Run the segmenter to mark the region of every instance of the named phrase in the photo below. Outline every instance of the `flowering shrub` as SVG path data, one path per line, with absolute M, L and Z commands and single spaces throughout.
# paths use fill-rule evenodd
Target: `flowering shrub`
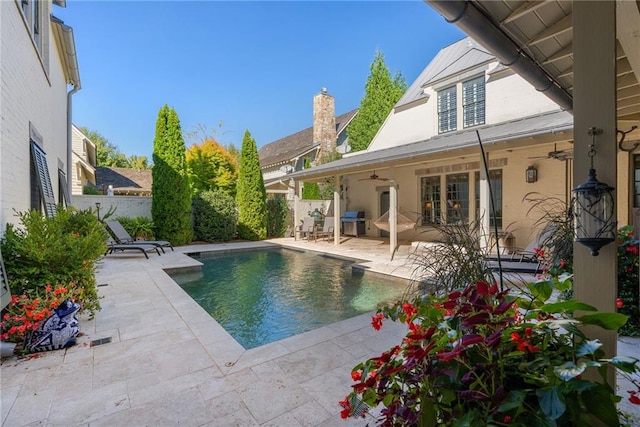
M 608 364 L 626 373 L 639 372 L 638 360 L 631 358 L 604 359 L 599 340 L 589 340 L 577 325 L 582 324 L 596 325 L 608 329 L 618 329 L 627 317 L 618 313 L 596 313 L 574 316 L 575 310 L 594 312 L 595 308 L 573 300 L 553 303 L 548 302 L 554 290 L 562 291 L 572 286 L 567 274 L 559 280 L 542 280 L 528 285 L 529 295 L 514 295 L 482 282 L 477 283 L 443 297 L 423 297 L 386 307 L 372 318 L 372 327 L 380 330 L 385 319 L 404 322 L 408 328 L 408 333 L 399 345 L 356 366 L 351 373 L 354 383 L 352 392 L 341 402 L 343 418 L 363 415 L 369 407 L 381 407 L 379 424 L 383 426 L 421 425 L 426 426 L 446 425 L 461 426 L 492 425 L 591 426 L 597 418 L 609 426 L 620 425 L 615 403 L 620 400 L 604 381 Z M 632 403 L 637 403 L 640 385 L 630 393 Z M 594 378 L 599 373 L 601 380 L 586 379 L 582 374 L 593 371 L 588 378 Z
M 618 264 L 618 298 L 617 302 L 618 312 L 625 314 L 629 317 L 629 321 L 618 330 L 620 335 L 631 336 L 640 336 L 640 290 L 638 285 L 639 281 L 639 240 L 633 236 L 633 230 L 631 226 L 624 226 L 618 230 L 618 252 L 617 256 Z
M 0 324 L 1 333 L 0 338 L 4 341 L 19 343 L 23 343 L 28 337 L 30 333 L 38 329 L 41 323 L 47 319 L 53 312 L 53 309 L 57 307 L 64 301 L 68 299 L 75 301 L 78 293 L 78 289 L 75 283 L 70 283 L 69 286 L 56 286 L 55 288 L 50 285 L 45 285 L 43 294 L 39 295 L 37 291 L 32 291 L 19 295 L 12 295 L 10 304 L 6 307 L 6 311 L 2 317 Z

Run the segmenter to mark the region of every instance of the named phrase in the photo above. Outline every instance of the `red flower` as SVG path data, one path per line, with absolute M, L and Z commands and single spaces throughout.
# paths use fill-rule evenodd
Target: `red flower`
M 339 404 L 344 408 L 341 412 L 340 415 L 342 419 L 347 419 L 349 416 L 351 412 L 351 406 L 349 401 L 345 399 L 346 400 L 340 401 L 339 400 Z
M 405 314 L 409 317 L 410 317 L 417 313 L 417 309 L 416 308 L 413 304 L 409 303 L 404 303 L 402 306 L 402 308 Z
M 512 419 L 509 415 L 505 415 L 503 421 L 503 422 L 508 424 L 509 423 L 510 423 Z
M 362 376 L 362 371 L 353 371 L 352 370 L 351 375 L 353 381 L 357 381 L 361 380 Z
M 560 259 L 560 263 L 559 263 L 561 267 L 566 267 L 567 263 L 563 258 L 561 261 Z
M 531 327 L 527 327 L 525 330 L 525 334 L 527 337 L 531 337 L 533 333 L 533 329 Z
M 634 391 L 628 391 L 628 393 L 630 393 L 629 401 L 634 404 L 639 405 L 640 405 L 640 396 L 638 396 L 638 392 Z
M 383 324 L 384 315 L 381 313 L 379 313 L 374 316 L 372 316 L 372 323 L 371 321 L 372 327 L 376 330 L 380 330 Z
M 621 298 L 617 298 L 616 301 L 616 307 L 618 308 L 622 308 L 623 306 L 623 302 Z

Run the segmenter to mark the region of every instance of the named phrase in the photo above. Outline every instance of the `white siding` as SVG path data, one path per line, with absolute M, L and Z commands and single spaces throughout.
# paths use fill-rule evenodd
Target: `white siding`
M 486 80 L 485 117 L 486 125 L 496 124 L 559 109 L 557 105 L 545 95 L 538 91 L 521 77 L 507 70 L 498 75 L 492 76 Z M 398 112 L 392 111 L 370 145 L 367 151 L 373 151 L 425 140 L 438 135 L 437 120 L 437 89 L 442 88 L 426 87 L 424 92 L 429 96 L 428 100 L 410 107 L 405 106 Z M 459 77 L 457 83 L 458 93 L 458 122 L 457 131 L 463 130 L 462 97 L 462 82 L 467 80 L 474 74 L 473 70 L 465 70 Z M 487 69 L 487 65 L 479 65 L 478 71 Z M 489 64 L 490 71 L 497 63 Z
M 53 34 L 44 38 L 48 44 L 44 49 L 48 54 L 48 64 L 43 64 L 25 25 L 17 2 L 11 0 L 0 2 L 0 171 L 0 235 L 4 232 L 6 222 L 16 222 L 13 210 L 24 211 L 30 209 L 30 165 L 29 124 L 30 122 L 43 138 L 43 148 L 47 155 L 48 165 L 55 194 L 58 195 L 58 170 L 60 165 L 66 170 L 66 98 L 67 88 L 57 48 Z M 47 0 L 44 16 L 49 17 L 51 10 L 51 3 Z

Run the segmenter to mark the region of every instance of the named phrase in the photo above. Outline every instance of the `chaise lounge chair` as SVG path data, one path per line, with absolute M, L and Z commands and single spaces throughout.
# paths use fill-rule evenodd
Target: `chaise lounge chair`
M 143 253 L 147 259 L 149 258 L 147 254 L 149 252 L 155 251 L 160 257 L 161 254 L 159 246 L 150 244 L 144 243 L 135 242 L 126 244 L 120 244 L 112 239 L 107 240 L 107 251 L 105 252 L 105 256 L 109 254 L 115 253 L 117 251 L 123 251 L 133 250 L 138 251 Z
M 117 220 L 107 220 L 106 224 L 111 233 L 115 239 L 117 243 L 122 245 L 143 243 L 144 244 L 154 245 L 159 248 L 164 254 L 164 247 L 170 247 L 173 252 L 174 249 L 170 242 L 161 240 L 157 240 L 151 241 L 143 240 L 139 241 L 135 240 Z

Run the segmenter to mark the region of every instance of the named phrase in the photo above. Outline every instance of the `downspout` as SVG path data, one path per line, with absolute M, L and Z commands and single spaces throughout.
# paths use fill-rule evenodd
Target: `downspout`
M 531 84 L 539 91 L 543 93 L 560 106 L 564 110 L 571 112 L 573 108 L 573 97 L 558 85 L 547 73 L 519 48 L 520 47 L 477 7 L 471 1 L 463 0 L 425 0 L 429 5 L 443 16 L 447 22 L 454 24 L 464 32 L 493 53 L 504 65 L 509 67 Z

